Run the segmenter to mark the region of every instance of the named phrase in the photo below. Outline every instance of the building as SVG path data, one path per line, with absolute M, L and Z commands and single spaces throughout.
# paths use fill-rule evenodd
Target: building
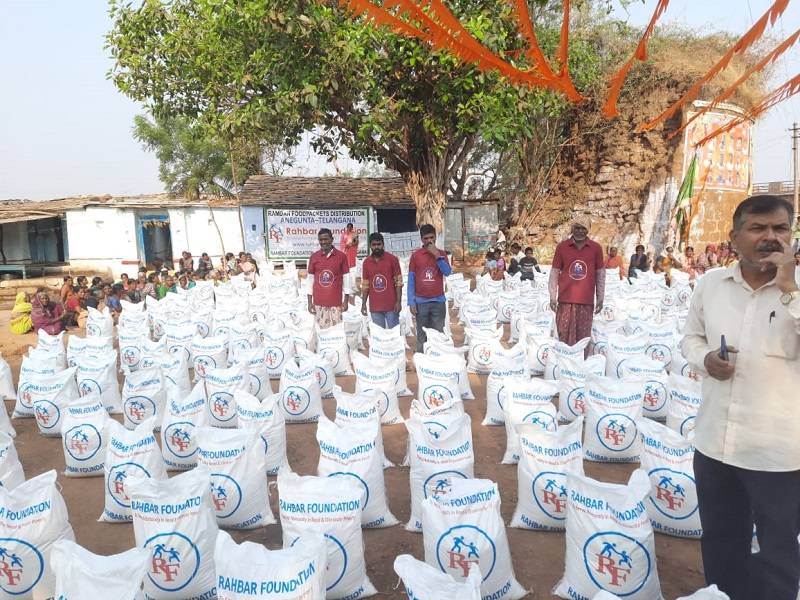
M 320 227 L 332 228 L 336 243 L 340 231 L 351 221 L 362 235 L 362 253 L 366 254 L 368 234 L 374 231 L 397 234 L 416 230 L 416 210 L 401 178 L 293 177 L 254 176 L 247 181 L 240 196 L 241 213 L 234 198 L 188 200 L 163 194 L 118 197 L 108 196 L 86 196 L 39 202 L 8 201 L 0 203 L 0 271 L 26 270 L 28 275 L 41 271 L 100 272 L 118 277 L 123 271 L 132 274 L 142 265 L 152 265 L 156 258 L 168 264 L 187 249 L 195 258 L 206 251 L 217 265 L 226 252 L 237 253 L 243 249 L 275 259 L 304 259 L 317 248 L 316 233 Z M 495 200 L 453 204 L 447 208 L 445 237 L 448 247 L 457 259 L 465 253 L 483 251 L 497 228 L 497 208 Z

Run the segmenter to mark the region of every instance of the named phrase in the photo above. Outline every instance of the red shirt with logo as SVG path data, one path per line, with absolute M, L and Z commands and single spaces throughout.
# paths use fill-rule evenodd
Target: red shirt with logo
M 596 271 L 604 268 L 603 250 L 601 246 L 595 242 L 587 239 L 582 248 L 578 249 L 573 238 L 560 242 L 556 248 L 552 266 L 561 270 L 558 280 L 558 303 L 595 305 Z
M 398 299 L 395 285 L 395 281 L 401 281 L 402 274 L 398 258 L 391 253 L 386 252 L 378 259 L 371 255 L 364 260 L 362 268 L 362 280 L 369 284 L 369 306 L 371 311 L 376 312 L 394 311 Z
M 444 295 L 444 277 L 437 264 L 437 259 L 432 256 L 428 250 L 424 248 L 420 248 L 413 253 L 410 259 L 409 266 L 409 272 L 415 273 L 414 282 L 415 289 L 414 292 L 415 296 L 426 298 L 436 298 Z M 447 263 L 447 258 L 446 254 L 443 250 L 439 250 L 439 256 L 444 258 Z
M 349 272 L 348 260 L 345 254 L 334 247 L 327 256 L 322 250 L 315 252 L 309 259 L 307 271 L 309 275 L 314 275 L 312 294 L 314 306 L 331 307 L 341 306 L 343 302 L 343 276 Z

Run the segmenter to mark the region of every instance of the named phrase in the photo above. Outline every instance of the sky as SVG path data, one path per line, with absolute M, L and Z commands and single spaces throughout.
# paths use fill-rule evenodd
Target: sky
M 103 39 L 110 26 L 106 0 L 0 0 L 0 199 L 21 198 L 38 200 L 88 194 L 129 195 L 162 191 L 157 160 L 131 136 L 133 117 L 144 109 L 123 95 L 105 78 L 112 64 Z M 800 121 L 800 96 L 779 105 L 757 122 L 754 137 L 754 182 L 792 179 L 790 127 L 793 121 Z M 769 7 L 773 0 L 672 0 L 663 22 L 675 22 L 702 31 L 725 30 L 741 34 Z M 315 175 L 335 172 L 335 168 L 355 172 L 359 166 L 345 157 L 334 166 L 314 154 L 305 144 L 297 150 L 298 165 L 291 174 Z M 800 27 L 800 0 L 793 0 L 783 17 L 777 22 L 773 34 L 781 40 Z M 779 86 L 800 71 L 800 50 L 796 49 L 780 60 L 772 87 Z M 635 25 L 643 26 L 650 18 L 656 0 L 647 0 L 615 13 Z

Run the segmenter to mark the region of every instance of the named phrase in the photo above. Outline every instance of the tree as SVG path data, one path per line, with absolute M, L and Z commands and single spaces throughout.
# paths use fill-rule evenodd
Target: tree
M 424 44 L 353 20 L 334 1 L 312 2 L 293 0 L 171 0 L 145 0 L 137 9 L 119 0 L 110 0 L 114 27 L 107 37 L 115 62 L 111 77 L 122 91 L 145 104 L 157 115 L 180 115 L 204 121 L 222 136 L 250 132 L 262 138 L 291 143 L 316 126 L 315 149 L 332 157 L 344 145 L 355 159 L 377 161 L 401 174 L 415 203 L 419 222 L 429 222 L 441 228 L 449 184 L 466 162 L 480 135 L 494 142 L 510 144 L 526 117 L 517 98 L 529 92 L 517 89 L 496 74 L 481 72 L 471 65 L 465 65 L 448 52 L 434 51 Z M 511 4 L 494 0 L 453 0 L 449 5 L 465 25 L 486 47 L 497 53 L 522 49 L 523 44 L 511 17 Z M 561 4 L 542 0 L 539 4 Z
M 159 177 L 169 193 L 180 195 L 190 199 L 198 199 L 203 193 L 217 196 L 230 194 L 232 178 L 228 149 L 225 144 L 210 136 L 186 117 L 162 117 L 153 119 L 138 114 L 134 119 L 133 137 L 141 142 L 147 150 L 154 152 L 159 161 Z

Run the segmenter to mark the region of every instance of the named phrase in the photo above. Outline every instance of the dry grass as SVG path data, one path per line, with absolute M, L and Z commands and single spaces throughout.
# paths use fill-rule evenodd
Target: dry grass
M 667 31 L 661 31 L 654 37 L 650 46 L 650 63 L 654 72 L 674 79 L 695 82 L 705 74 L 737 41 L 735 37 L 720 33 L 700 36 L 688 31 L 672 28 Z M 710 100 L 736 81 L 750 67 L 760 60 L 775 44 L 774 40 L 764 38 L 747 53 L 734 56 L 727 68 L 704 86 L 700 98 L 706 100 Z M 740 85 L 728 102 L 735 104 L 747 109 L 753 106 L 767 92 L 766 83 L 769 79 L 770 67 L 752 76 Z

